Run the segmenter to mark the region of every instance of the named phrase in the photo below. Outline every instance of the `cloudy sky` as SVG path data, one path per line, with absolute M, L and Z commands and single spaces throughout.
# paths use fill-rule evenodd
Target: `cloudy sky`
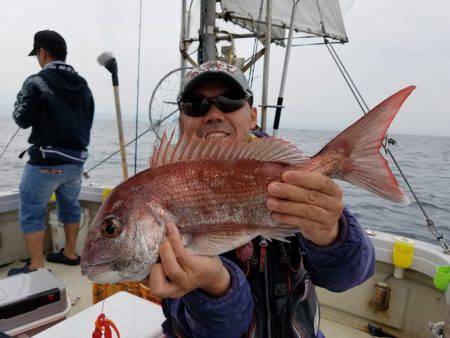
M 373 106 L 391 94 L 411 84 L 415 84 L 417 89 L 408 100 L 391 127 L 391 132 L 450 136 L 450 48 L 448 16 L 450 5 L 449 0 L 418 1 L 404 0 L 356 0 L 344 19 L 349 40 L 349 44 L 335 47 L 369 105 Z M 114 118 L 114 105 L 109 73 L 97 64 L 96 57 L 106 50 L 114 53 L 119 62 L 122 108 L 125 119 L 134 119 L 136 111 L 136 89 L 139 0 L 0 0 L 0 114 L 9 114 L 17 92 L 25 78 L 39 70 L 36 59 L 25 55 L 31 50 L 33 34 L 40 29 L 54 29 L 64 36 L 68 44 L 68 61 L 88 80 L 95 97 L 98 117 Z M 285 96 L 286 109 L 280 127 L 340 130 L 359 117 L 361 113 L 324 46 L 295 47 L 292 52 Z M 147 120 L 151 92 L 162 76 L 179 65 L 178 45 L 180 26 L 180 0 L 144 0 L 142 29 L 140 119 Z M 284 48 L 273 48 L 271 56 L 270 91 L 270 103 L 275 104 L 278 94 Z M 257 67 L 254 89 L 258 105 L 260 98 L 261 68 Z M 250 57 L 249 45 L 240 43 L 239 56 Z

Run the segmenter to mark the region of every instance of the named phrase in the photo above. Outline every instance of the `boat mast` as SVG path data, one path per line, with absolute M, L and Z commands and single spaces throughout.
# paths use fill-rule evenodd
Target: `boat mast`
M 199 47 L 198 52 L 198 63 L 200 64 L 207 61 L 217 59 L 216 38 L 216 30 L 215 23 L 216 13 L 215 9 L 216 5 L 216 0 L 201 0 L 200 11 Z M 265 39 L 264 57 L 263 76 L 262 94 L 261 113 L 261 130 L 266 131 L 267 120 L 269 71 L 270 63 L 270 54 L 272 19 L 272 0 L 266 0 L 266 15 L 265 24 L 266 28 Z
M 200 64 L 207 61 L 217 59 L 216 41 L 215 30 L 215 21 L 216 15 L 215 10 L 216 4 L 216 0 L 201 0 L 200 13 L 199 49 L 198 54 L 198 63 Z
M 265 23 L 266 27 L 265 42 L 265 49 L 263 71 L 262 96 L 261 109 L 261 124 L 260 128 L 264 133 L 266 131 L 267 113 L 267 99 L 268 89 L 270 58 L 270 52 L 272 24 L 272 19 L 271 21 L 272 13 L 272 0 L 266 0 L 266 18 Z

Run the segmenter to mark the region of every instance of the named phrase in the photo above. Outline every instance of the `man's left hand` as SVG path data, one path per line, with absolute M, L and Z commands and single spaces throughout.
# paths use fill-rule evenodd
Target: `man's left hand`
M 273 182 L 268 186 L 269 197 L 267 204 L 268 209 L 272 212 L 272 218 L 280 223 L 297 226 L 304 237 L 319 246 L 326 246 L 332 244 L 338 236 L 339 232 L 339 219 L 342 214 L 343 210 L 342 192 L 339 186 L 331 179 L 321 174 L 312 172 L 292 171 L 285 171 L 282 176 L 282 182 Z
M 207 294 L 213 297 L 218 298 L 227 292 L 230 286 L 231 280 L 230 274 L 218 256 L 203 256 L 190 253 L 184 246 L 178 230 L 176 226 L 172 224 L 166 224 L 166 237 L 160 245 L 159 254 L 162 262 L 157 263 L 152 266 L 148 284 L 150 290 L 153 295 L 162 298 L 179 298 L 196 289 L 201 289 Z

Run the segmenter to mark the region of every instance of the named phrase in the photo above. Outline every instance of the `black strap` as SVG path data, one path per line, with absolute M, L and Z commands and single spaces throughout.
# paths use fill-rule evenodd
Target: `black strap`
M 19 159 L 22 159 L 24 156 L 26 152 L 27 154 L 27 152 L 32 146 L 28 148 L 21 152 L 18 156 Z

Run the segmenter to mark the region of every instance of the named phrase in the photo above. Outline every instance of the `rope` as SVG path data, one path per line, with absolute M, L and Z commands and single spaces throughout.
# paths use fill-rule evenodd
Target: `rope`
M 434 237 L 439 241 L 444 253 L 450 255 L 450 248 L 444 238 L 443 234 L 438 232 L 433 220 L 428 215 L 422 204 L 418 198 L 414 190 L 403 172 L 394 156 L 386 144 L 383 143 L 382 146 L 386 153 L 390 156 L 411 193 L 418 206 L 425 218 L 427 228 Z M 325 45 L 347 84 L 363 113 L 366 114 L 370 110 L 368 106 L 347 70 L 331 44 L 329 43 L 327 39 L 324 39 Z
M 9 146 L 19 131 L 20 129 L 21 128 L 17 128 L 17 129 L 12 136 L 6 145 L 4 149 L 0 155 L 0 159 L 1 159 Z

